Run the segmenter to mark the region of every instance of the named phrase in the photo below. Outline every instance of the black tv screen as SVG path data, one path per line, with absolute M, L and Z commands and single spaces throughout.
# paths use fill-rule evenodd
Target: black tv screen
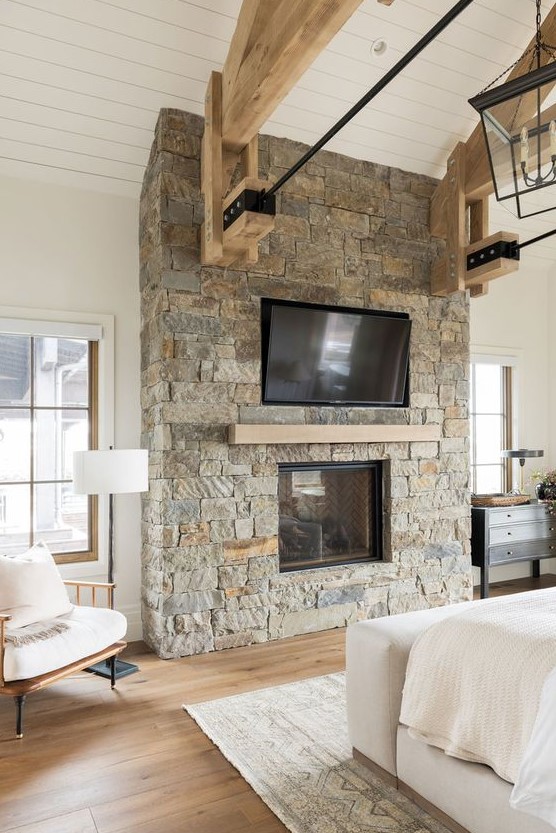
M 261 302 L 262 360 L 262 404 L 301 404 L 403 407 L 408 405 L 408 386 L 409 349 L 411 322 L 408 315 L 401 313 L 297 303 L 263 298 Z

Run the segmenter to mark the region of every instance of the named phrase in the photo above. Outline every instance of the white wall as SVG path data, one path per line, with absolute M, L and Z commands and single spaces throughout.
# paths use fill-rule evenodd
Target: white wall
M 115 446 L 122 448 L 140 447 L 140 377 L 138 243 L 138 200 L 27 180 L 1 177 L 0 182 L 0 250 L 1 254 L 0 307 L 30 307 L 45 310 L 107 314 L 114 316 L 115 338 Z M 129 617 L 128 639 L 141 638 L 140 608 L 140 495 L 117 495 L 115 499 L 115 516 L 116 606 Z M 105 558 L 101 565 L 63 568 L 74 577 L 106 579 Z
M 556 466 L 556 435 L 550 416 L 552 399 L 556 398 L 556 390 L 549 371 L 556 366 L 556 346 L 552 347 L 552 361 L 549 352 L 551 343 L 549 297 L 553 296 L 552 304 L 556 305 L 556 296 L 551 289 L 550 279 L 547 274 L 548 262 L 528 255 L 524 249 L 519 270 L 515 273 L 492 281 L 487 296 L 471 299 L 471 347 L 489 347 L 518 355 L 519 361 L 517 375 L 518 445 L 524 447 L 544 449 L 544 458 L 525 462 L 524 483 L 526 491 L 534 491 L 528 476 L 536 469 Z M 530 563 L 522 563 L 506 567 L 495 568 L 491 574 L 492 582 L 530 575 Z M 541 572 L 555 572 L 556 563 L 552 558 L 541 562 Z M 478 584 L 478 569 L 474 581 Z

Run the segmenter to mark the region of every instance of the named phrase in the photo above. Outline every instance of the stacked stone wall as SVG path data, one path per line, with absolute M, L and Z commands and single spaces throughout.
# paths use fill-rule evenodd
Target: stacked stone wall
M 425 177 L 323 151 L 279 193 L 275 231 L 260 244 L 259 262 L 248 270 L 200 265 L 200 227 L 204 216 L 200 182 L 201 117 L 166 109 L 160 115 L 141 197 L 140 236 L 142 315 L 142 396 L 144 445 L 150 449 L 150 491 L 143 501 L 143 620 L 146 641 L 163 657 L 188 655 L 344 625 L 361 618 L 391 614 L 470 598 L 468 439 L 469 304 L 464 293 L 441 299 L 429 294 L 430 267 L 443 245 L 429 233 L 429 200 L 436 183 Z M 268 297 L 408 312 L 412 318 L 409 409 L 261 406 L 260 369 L 260 297 Z M 289 573 L 278 573 L 277 463 L 282 462 L 386 460 L 385 561 Z M 443 438 L 438 442 L 354 444 L 229 445 L 228 426 L 235 423 L 439 424 Z M 288 140 L 260 137 L 260 174 L 276 179 L 302 154 L 306 147 Z

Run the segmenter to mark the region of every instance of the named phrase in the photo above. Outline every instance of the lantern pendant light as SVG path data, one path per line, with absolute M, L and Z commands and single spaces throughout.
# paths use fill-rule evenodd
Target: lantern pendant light
M 556 208 L 556 190 L 549 187 L 556 183 L 556 92 L 552 94 L 556 80 L 556 48 L 545 43 L 541 34 L 541 0 L 536 0 L 536 41 L 523 56 L 531 55 L 528 73 L 493 88 L 500 76 L 469 102 L 479 113 L 481 117 L 495 191 L 496 199 L 521 218 L 545 212 Z M 549 57 L 550 62 L 541 67 L 543 54 Z M 544 101 L 546 110 L 540 110 Z

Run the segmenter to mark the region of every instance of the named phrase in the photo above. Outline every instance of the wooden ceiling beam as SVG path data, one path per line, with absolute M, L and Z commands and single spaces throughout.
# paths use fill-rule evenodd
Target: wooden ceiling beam
M 300 3 L 289 0 L 244 0 L 227 59 L 223 69 L 223 98 L 222 135 L 224 148 L 239 153 L 273 113 L 278 105 L 333 37 L 361 4 L 362 0 L 304 0 Z
M 202 263 L 215 265 L 254 264 L 258 256 L 258 243 L 274 226 L 274 204 L 271 198 L 261 201 L 260 193 L 268 189 L 269 183 L 258 180 L 258 132 L 300 77 L 359 6 L 363 0 L 244 0 L 222 73 L 213 72 L 207 89 L 203 146 L 202 185 L 205 202 L 205 220 L 202 230 Z M 239 163 L 243 180 L 228 194 Z M 394 0 L 377 0 L 387 6 Z
M 269 24 L 272 14 L 264 0 L 243 0 L 243 2 L 224 66 L 222 70 L 224 98 L 230 101 L 231 91 L 235 83 L 242 64 L 257 42 L 258 35 L 264 31 L 265 26 Z

